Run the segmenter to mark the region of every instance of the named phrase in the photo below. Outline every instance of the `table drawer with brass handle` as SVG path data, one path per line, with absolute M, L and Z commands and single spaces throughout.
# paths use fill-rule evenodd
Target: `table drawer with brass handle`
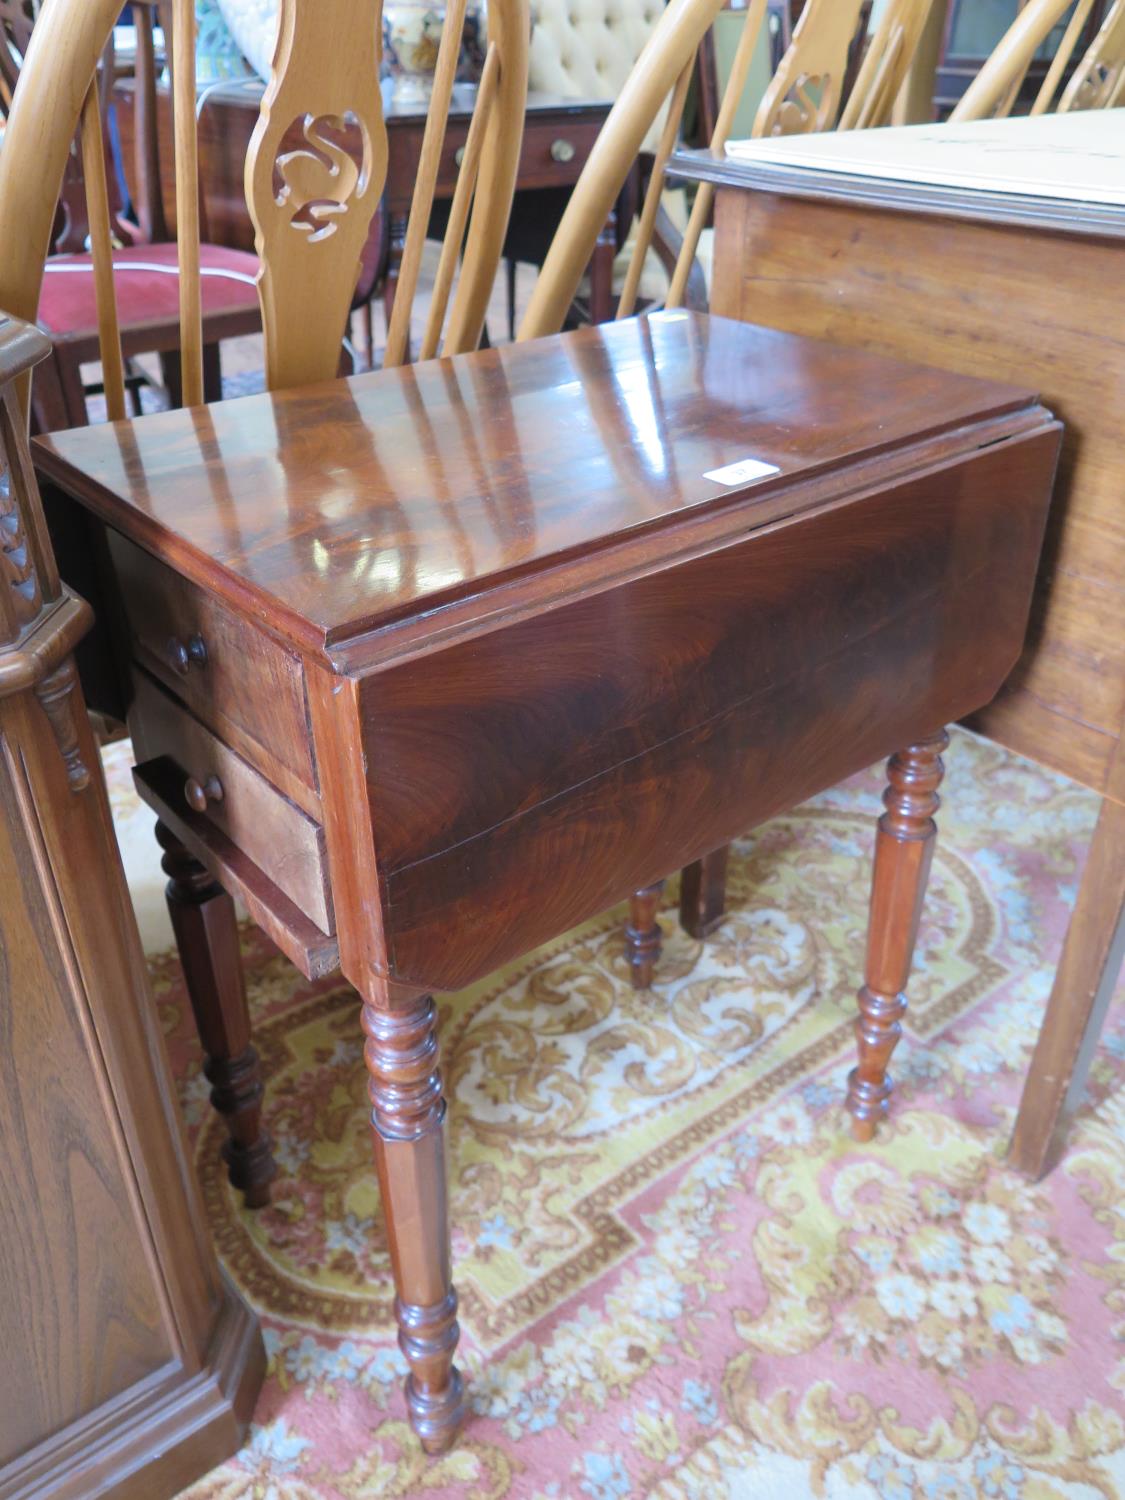
M 140 669 L 134 669 L 134 695 L 129 724 L 138 761 L 167 757 L 183 772 L 179 793 L 181 809 L 204 815 L 254 863 L 269 872 L 269 879 L 325 934 L 333 933 L 323 829 L 253 768 L 213 734 Z
M 538 186 L 565 186 L 576 181 L 599 134 L 600 123 L 588 120 L 561 118 L 533 122 L 529 119 L 521 150 L 520 182 Z
M 261 632 L 229 613 L 219 602 L 129 541 L 109 532 L 109 540 L 131 638 L 131 651 L 135 660 L 186 704 L 194 714 L 315 818 L 319 816 L 319 797 L 308 729 L 304 672 L 299 660 Z

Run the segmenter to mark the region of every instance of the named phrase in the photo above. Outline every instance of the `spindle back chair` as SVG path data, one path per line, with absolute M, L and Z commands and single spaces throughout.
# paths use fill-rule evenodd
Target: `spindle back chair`
M 335 376 L 361 255 L 385 176 L 387 141 L 379 84 L 379 7 L 376 0 L 283 0 L 275 66 L 246 161 L 247 203 L 256 231 L 267 383 L 273 389 Z M 112 219 L 103 151 L 103 110 L 96 66 L 121 11 L 122 0 L 52 0 L 37 17 L 13 96 L 0 163 L 0 223 L 21 225 L 0 268 L 0 308 L 34 322 L 58 197 L 74 132 L 81 136 L 100 349 L 110 418 L 125 416 L 120 328 L 112 265 Z M 435 352 L 445 322 L 444 353 L 474 348 L 479 340 L 510 209 L 525 107 L 529 21 L 527 0 L 493 0 L 488 55 L 450 216 L 451 223 L 426 333 L 425 352 Z M 195 74 L 194 0 L 165 0 L 160 9 L 171 18 L 176 233 L 179 279 L 179 342 L 184 404 L 203 401 L 201 237 Z M 387 364 L 402 361 L 456 65 L 466 0 L 450 0 L 437 63 L 432 101 L 389 339 Z M 464 251 L 455 291 L 451 285 L 463 235 Z
M 568 207 L 520 328 L 520 340 L 557 330 L 585 266 L 581 257 L 609 210 L 611 188 L 636 153 L 650 122 L 667 100 L 667 109 L 616 316 L 632 314 L 644 260 L 651 245 L 668 160 L 677 139 L 697 48 L 666 49 L 657 66 L 661 28 L 673 29 L 666 14 L 610 116 Z M 839 113 L 849 53 L 863 6 L 861 0 L 809 0 L 758 110 L 752 131 L 755 136 L 809 132 L 834 127 Z M 852 126 L 885 124 L 919 42 L 931 0 L 891 0 L 872 38 L 846 108 Z M 751 0 L 711 138 L 711 149 L 719 153 L 726 144 L 767 12 L 767 0 Z M 699 187 L 672 278 L 665 305 L 681 306 L 703 227 L 711 211 L 712 191 L 706 183 Z M 693 11 L 700 42 L 721 5 L 704 2 Z M 669 76 L 671 61 L 679 59 L 679 70 Z
M 1028 0 L 950 115 L 952 122 L 968 122 L 990 117 L 1006 117 L 1011 112 L 1035 54 L 1065 16 L 1072 0 Z M 1125 2 L 1116 0 L 1073 74 L 1057 105 L 1058 111 L 1107 107 L 1125 102 Z M 1093 0 L 1077 0 L 1029 114 L 1040 115 L 1050 110 L 1092 10 Z
M 1059 113 L 1077 109 L 1112 108 L 1125 105 L 1125 0 L 1115 0 L 1097 33 L 1075 70 L 1056 107 Z

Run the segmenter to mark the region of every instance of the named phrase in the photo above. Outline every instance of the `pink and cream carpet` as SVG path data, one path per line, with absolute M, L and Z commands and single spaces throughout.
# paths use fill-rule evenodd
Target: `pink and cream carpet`
M 732 868 L 730 917 L 703 945 L 679 932 L 669 889 L 660 982 L 649 996 L 631 992 L 621 951 L 621 911 L 609 913 L 472 989 L 441 999 L 456 1267 L 471 1418 L 460 1446 L 428 1461 L 405 1423 L 386 1249 L 370 1155 L 356 996 L 339 980 L 310 985 L 249 926 L 243 932 L 251 999 L 280 1171 L 270 1209 L 247 1214 L 227 1186 L 178 963 L 169 950 L 152 952 L 152 973 L 221 1260 L 261 1316 L 271 1364 L 247 1447 L 183 1500 L 315 1500 L 406 1495 L 441 1500 L 627 1500 L 631 1497 L 883 1497 L 887 1500 L 1109 1500 L 1125 1493 L 1125 1006 L 1112 1011 L 1065 1161 L 1038 1187 L 1005 1169 L 1003 1154 L 1096 810 L 1093 796 L 990 744 L 956 732 L 949 754 L 945 801 L 891 1123 L 868 1148 L 850 1143 L 840 1105 L 862 954 L 870 850 L 882 776 L 868 772 L 741 841 Z M 112 795 L 150 948 L 164 945 L 157 867 L 128 787 L 125 746 L 109 751 Z

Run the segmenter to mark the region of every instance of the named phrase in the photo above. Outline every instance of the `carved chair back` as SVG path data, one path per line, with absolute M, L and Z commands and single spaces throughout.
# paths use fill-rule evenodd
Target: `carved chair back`
M 990 117 L 1005 117 L 1010 114 L 1035 54 L 1066 15 L 1072 0 L 1028 0 L 950 115 L 952 122 L 972 121 Z M 1030 112 L 1034 115 L 1041 114 L 1049 108 L 1090 15 L 1093 0 L 1077 0 Z
M 564 215 L 518 334 L 521 339 L 540 336 L 559 328 L 611 202 L 654 117 L 668 104 L 617 314 L 620 318 L 633 312 L 643 263 L 652 241 L 668 159 L 675 145 L 697 51 L 723 0 L 672 0 L 610 115 Z M 811 132 L 834 127 L 839 113 L 849 54 L 864 5 L 862 0 L 807 0 L 789 45 L 760 104 L 753 127 L 754 136 Z M 890 0 L 871 40 L 846 108 L 852 126 L 886 124 L 924 29 L 932 0 Z M 710 142 L 712 150 L 721 153 L 729 135 L 767 12 L 767 0 L 749 0 L 744 24 Z M 681 305 L 703 227 L 710 215 L 713 193 L 707 183 L 698 190 L 667 296 L 667 306 Z
M 380 0 L 282 0 L 275 64 L 245 164 L 246 197 L 256 236 L 268 384 L 273 389 L 334 377 L 369 225 L 380 200 L 388 161 L 379 79 Z M 82 141 L 86 203 L 109 416 L 124 416 L 124 386 L 111 255 L 112 231 L 97 64 L 120 13 L 122 0 L 51 0 L 37 16 L 13 96 L 0 158 L 0 224 L 19 227 L 0 266 L 0 308 L 29 321 L 35 318 L 57 198 L 76 128 Z M 510 212 L 526 103 L 529 0 L 491 0 L 488 51 L 453 201 L 423 352 L 457 352 L 477 346 Z M 184 402 L 202 402 L 199 173 L 196 116 L 194 0 L 162 0 L 159 7 L 171 51 L 176 225 L 180 280 L 180 340 Z M 405 358 L 410 314 L 437 175 L 460 43 L 466 0 L 449 0 L 439 48 L 433 92 L 388 343 L 388 364 Z M 152 0 L 138 4 L 138 105 L 142 110 L 156 78 L 151 46 Z M 158 170 L 137 176 L 155 185 L 137 206 L 146 229 L 161 232 L 159 176 Z M 138 128 L 138 140 L 155 142 L 155 131 Z

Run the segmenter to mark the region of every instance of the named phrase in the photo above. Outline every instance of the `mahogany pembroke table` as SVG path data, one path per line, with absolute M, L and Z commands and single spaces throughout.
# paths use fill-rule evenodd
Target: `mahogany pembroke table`
M 226 888 L 308 975 L 340 968 L 362 997 L 376 1158 L 391 1248 L 411 1420 L 430 1451 L 452 1442 L 462 1415 L 442 1136 L 444 1112 L 431 992 L 459 988 L 876 760 L 893 753 L 877 845 L 868 958 L 848 1104 L 864 1139 L 882 1112 L 934 831 L 945 725 L 988 702 L 1022 646 L 1060 438 L 1059 424 L 1020 390 L 681 310 L 323 385 L 57 434 L 36 445 L 41 471 L 106 525 L 134 688 L 130 717 L 141 793 L 159 813 L 177 932 L 219 1106 L 228 1117 L 231 1179 L 260 1202 L 270 1166 Z

